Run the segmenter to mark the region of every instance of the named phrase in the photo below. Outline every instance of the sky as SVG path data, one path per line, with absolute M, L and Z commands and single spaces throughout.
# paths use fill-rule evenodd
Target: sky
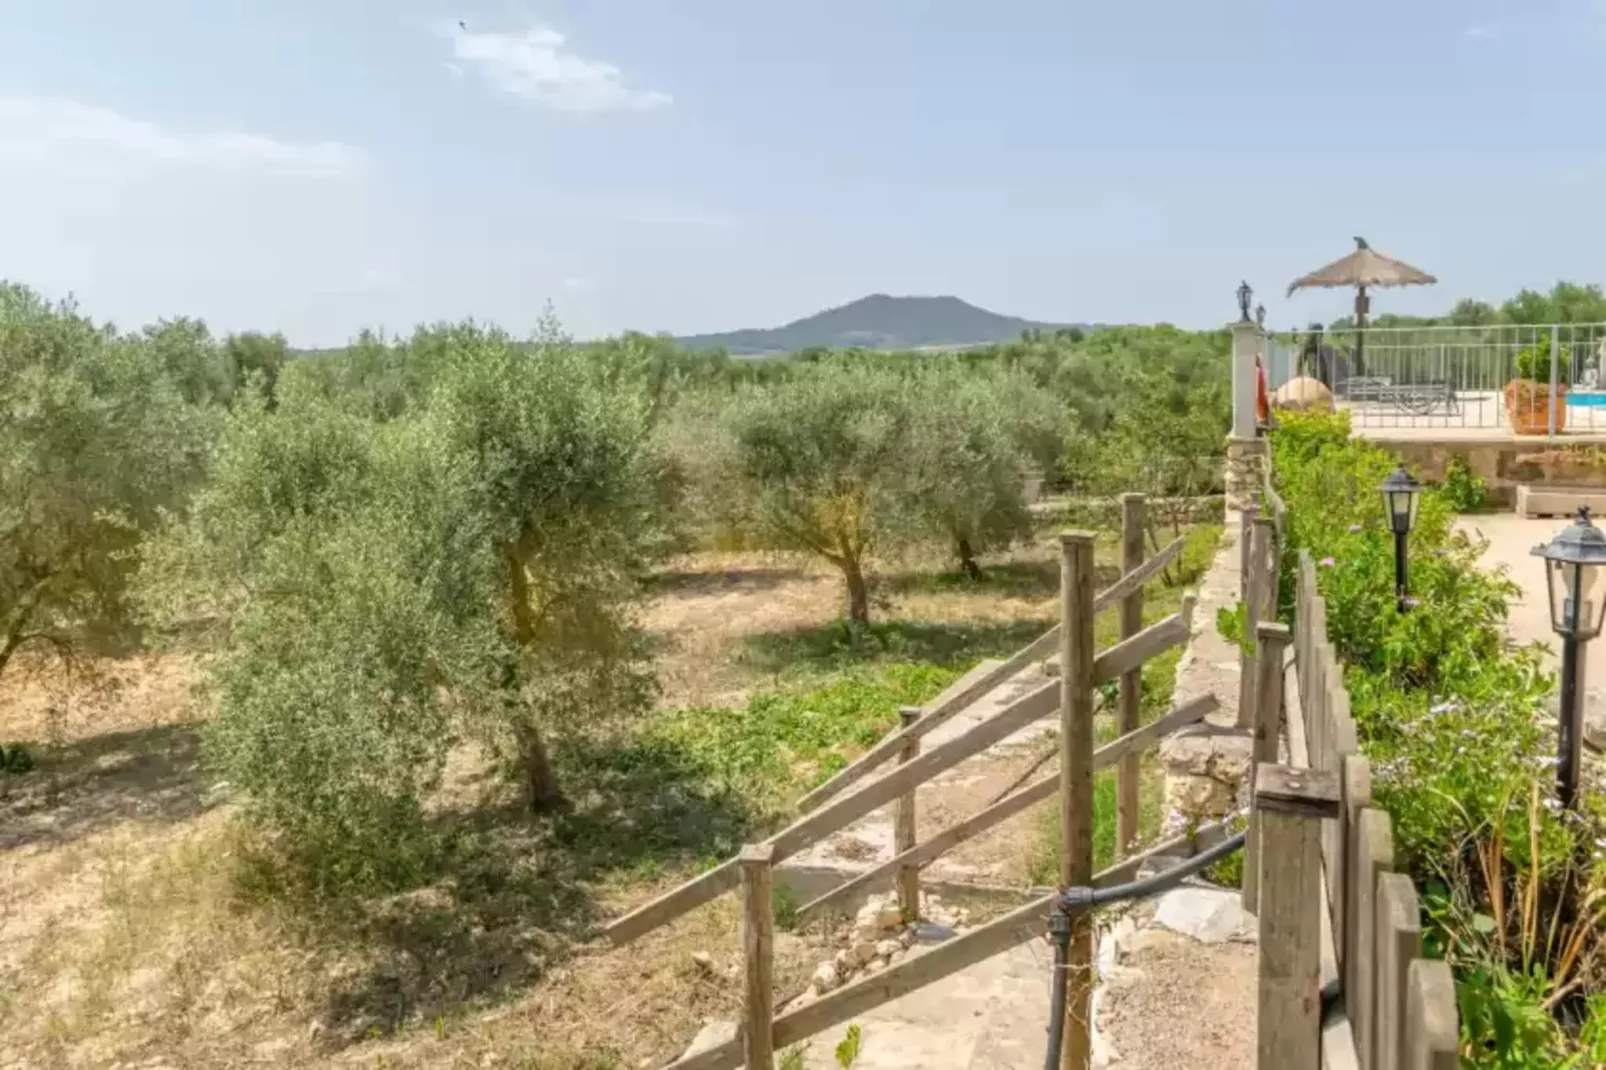
M 412 0 L 0 0 L 0 274 L 126 328 L 179 314 L 204 318 L 214 330 L 279 330 L 300 346 L 340 345 L 364 327 L 403 332 L 422 322 L 473 317 L 525 333 L 549 302 L 568 331 L 587 338 L 633 329 L 677 334 L 779 324 L 871 293 L 955 295 L 996 311 L 1054 322 L 1159 322 L 1209 328 L 1235 318 L 1234 288 L 1247 279 L 1278 328 L 1346 314 L 1351 298 L 1340 290 L 1283 296 L 1290 280 L 1350 251 L 1353 235 L 1438 275 L 1438 287 L 1376 294 L 1372 312 L 1432 313 L 1465 296 L 1494 301 L 1562 278 L 1606 283 L 1606 0 L 1355 0 L 1342 4 L 1268 0 L 991 0 L 535 0 L 522 4 Z

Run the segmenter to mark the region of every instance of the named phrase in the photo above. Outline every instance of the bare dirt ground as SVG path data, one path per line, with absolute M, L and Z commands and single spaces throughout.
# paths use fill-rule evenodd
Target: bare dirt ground
M 621 950 L 588 944 L 589 925 L 668 886 L 672 875 L 586 884 L 553 859 L 550 840 L 496 838 L 452 883 L 399 896 L 356 919 L 306 921 L 240 885 L 242 843 L 224 790 L 201 771 L 199 730 L 206 703 L 193 689 L 201 674 L 187 656 L 140 656 L 100 662 L 91 678 L 9 671 L 0 687 L 0 740 L 28 740 L 39 756 L 39 770 L 0 785 L 0 1067 L 200 1067 L 313 1066 L 598 1068 L 649 1065 L 682 1048 L 706 1017 L 732 1016 L 741 999 L 736 904 L 728 897 Z M 793 672 L 786 659 L 828 637 L 841 609 L 837 577 L 794 559 L 749 553 L 689 557 L 665 571 L 644 622 L 659 642 L 658 669 L 668 704 L 730 703 Z M 1004 561 L 1002 585 L 975 591 L 910 574 L 889 576 L 882 587 L 881 617 L 919 623 L 896 632 L 912 653 L 939 656 L 984 635 L 1005 649 L 1037 635 L 1054 604 L 1052 563 L 1040 549 Z M 964 781 L 948 796 L 922 794 L 923 824 L 932 830 L 988 801 L 1031 757 L 1019 754 Z M 985 852 L 979 842 L 961 858 L 1015 881 L 1027 828 L 1017 818 Z M 818 954 L 787 936 L 776 954 L 779 989 L 797 988 Z M 599 812 L 578 838 L 603 840 L 617 810 Z M 707 951 L 712 966 L 695 963 L 692 951 Z

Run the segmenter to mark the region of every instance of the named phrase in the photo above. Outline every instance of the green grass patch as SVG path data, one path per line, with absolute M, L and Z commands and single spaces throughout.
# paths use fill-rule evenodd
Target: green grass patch
M 686 756 L 705 782 L 751 799 L 780 805 L 829 777 L 891 730 L 898 723 L 898 708 L 928 701 L 960 675 L 957 669 L 929 663 L 901 662 L 857 667 L 827 685 L 807 690 L 774 690 L 755 695 L 742 707 L 691 707 L 662 714 L 646 732 L 646 741 L 670 744 Z

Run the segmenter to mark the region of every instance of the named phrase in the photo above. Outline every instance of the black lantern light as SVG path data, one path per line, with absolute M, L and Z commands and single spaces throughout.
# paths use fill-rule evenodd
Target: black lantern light
M 1400 612 L 1407 610 L 1407 538 L 1415 523 L 1422 490 L 1421 486 L 1400 464 L 1380 486 L 1386 514 L 1395 542 L 1395 562 L 1397 607 Z
M 1240 322 L 1245 323 L 1251 322 L 1250 309 L 1250 304 L 1252 300 L 1253 292 L 1246 280 L 1241 282 L 1236 292 L 1240 311 Z
M 1591 522 L 1587 506 L 1579 508 L 1579 518 L 1559 533 L 1549 544 L 1535 549 L 1534 554 L 1546 560 L 1546 575 L 1553 631 L 1562 639 L 1557 787 L 1561 804 L 1570 809 L 1575 806 L 1581 759 L 1582 730 L 1577 685 L 1579 645 L 1599 635 L 1606 610 L 1606 535 Z

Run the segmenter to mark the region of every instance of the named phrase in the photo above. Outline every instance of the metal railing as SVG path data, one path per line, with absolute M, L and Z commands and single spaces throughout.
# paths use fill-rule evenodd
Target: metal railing
M 1296 375 L 1310 376 L 1328 385 L 1338 406 L 1349 410 L 1355 428 L 1471 429 L 1534 434 L 1606 433 L 1606 323 L 1569 323 L 1541 325 L 1390 327 L 1271 333 L 1264 344 L 1268 386 L 1274 390 Z

